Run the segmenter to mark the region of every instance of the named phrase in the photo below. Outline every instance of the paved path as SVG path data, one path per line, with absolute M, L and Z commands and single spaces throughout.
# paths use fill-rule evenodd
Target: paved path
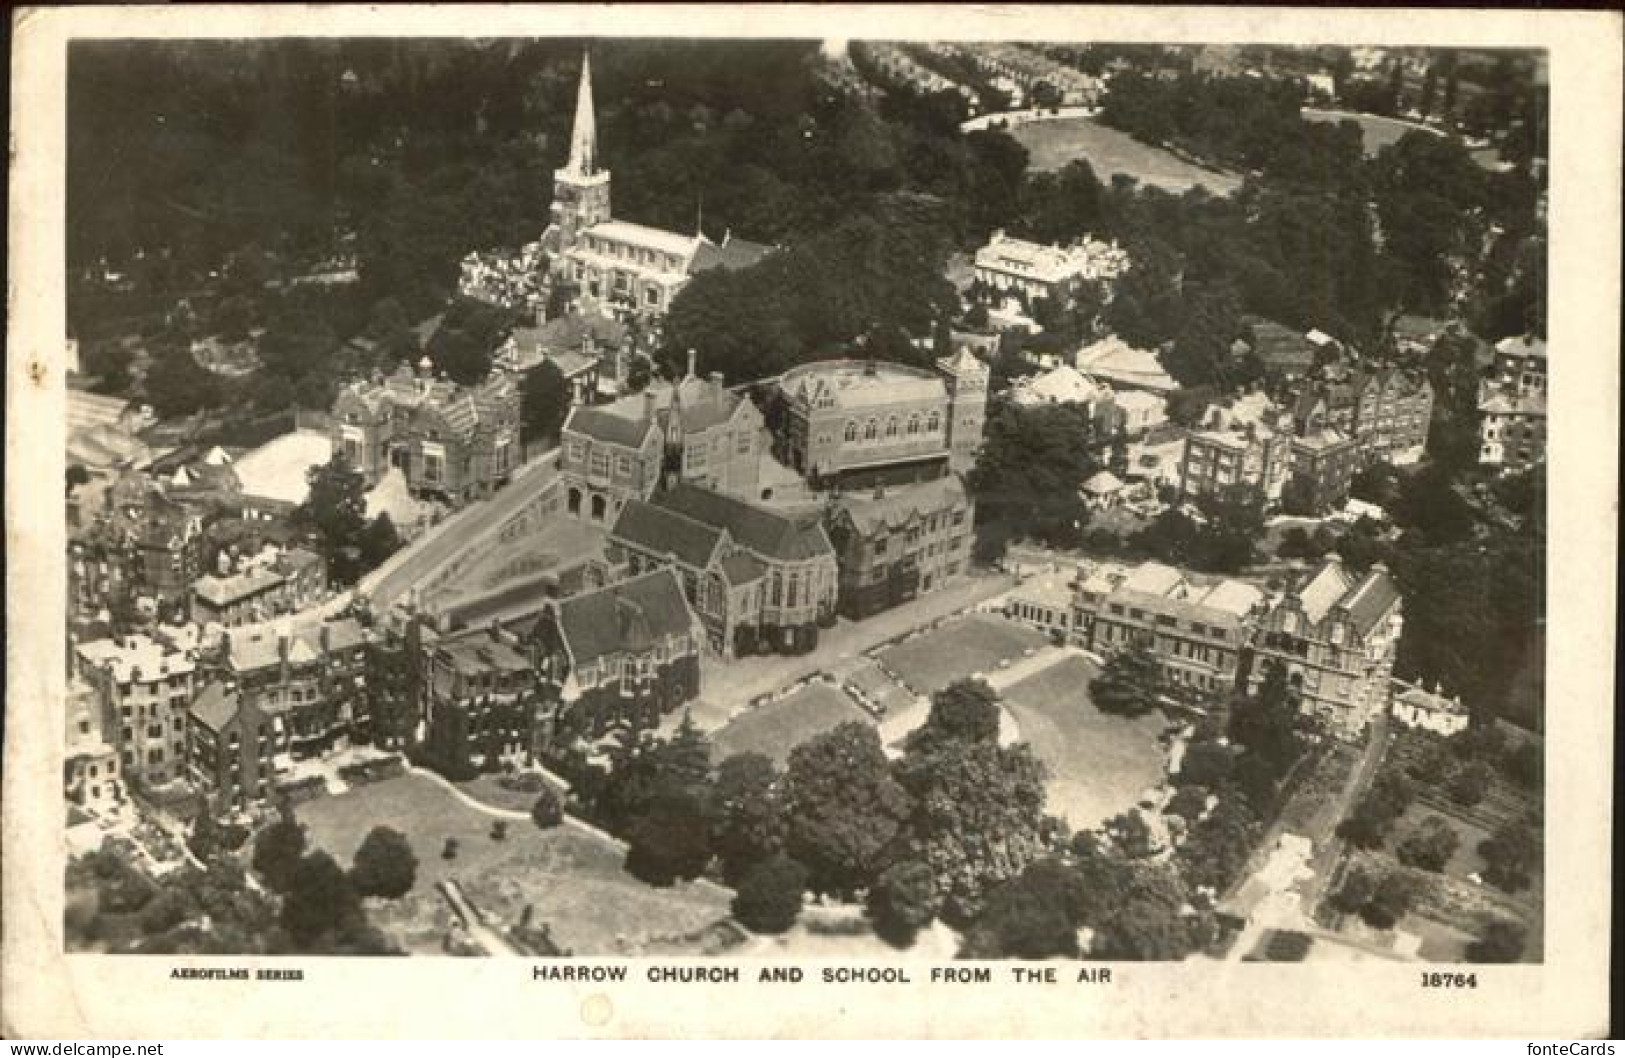
M 505 936 L 488 925 L 456 880 L 451 879 L 440 882 L 437 887 L 462 925 L 471 940 L 488 955 L 513 956 L 528 955 Z
M 725 663 L 711 656 L 702 660 L 702 695 L 692 705 L 693 720 L 703 730 L 714 730 L 724 725 L 736 711 L 760 695 L 774 692 L 821 671 L 833 670 L 862 656 L 864 652 L 881 643 L 945 617 L 970 610 L 982 602 L 1006 591 L 1016 582 L 1007 574 L 985 574 L 971 577 L 924 596 L 915 601 L 858 622 L 842 620 L 834 628 L 822 631 L 819 647 L 810 654 L 792 657 L 776 656 L 752 657 Z
M 404 599 L 412 588 L 421 587 L 459 558 L 466 559 L 471 548 L 508 522 L 541 496 L 556 478 L 557 448 L 524 465 L 509 483 L 492 496 L 467 507 L 433 527 L 360 581 L 356 593 L 369 599 L 379 612 Z

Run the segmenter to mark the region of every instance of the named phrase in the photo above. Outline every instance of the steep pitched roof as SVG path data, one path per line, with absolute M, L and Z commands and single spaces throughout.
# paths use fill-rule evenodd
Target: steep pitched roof
M 1399 588 L 1385 568 L 1380 564 L 1371 569 L 1338 604 L 1347 610 L 1351 619 L 1362 635 L 1367 634 L 1392 608 L 1400 598 Z
M 630 651 L 642 651 L 665 637 L 689 634 L 696 622 L 675 573 L 667 567 L 602 589 L 566 598 L 557 604 L 559 629 L 577 666 L 605 656 Z
M 704 524 L 726 529 L 738 544 L 766 558 L 784 561 L 798 561 L 833 553 L 833 548 L 816 515 L 789 516 L 687 483 L 681 483 L 659 497 L 660 506 L 676 511 Z
M 704 569 L 711 563 L 723 538 L 723 531 L 681 513 L 637 499 L 631 499 L 623 507 L 611 532 L 612 539 L 630 544 L 639 550 L 675 555 L 680 562 L 695 568 Z
M 774 247 L 733 237 L 729 235 L 719 244 L 704 239 L 700 244 L 688 269 L 692 274 L 717 268 L 735 270 L 750 267 L 774 251 Z
M 1332 606 L 1338 603 L 1347 594 L 1351 581 L 1338 559 L 1328 559 L 1321 567 L 1296 593 L 1306 614 L 1312 622 L 1319 623 Z
M 736 587 L 762 578 L 766 572 L 766 566 L 758 559 L 746 552 L 736 552 L 724 559 L 722 566 L 724 575 L 730 584 Z
M 223 731 L 237 716 L 239 709 L 239 697 L 236 691 L 227 689 L 224 683 L 216 682 L 208 685 L 194 698 L 189 707 L 190 719 L 217 734 Z
M 641 450 L 654 425 L 646 420 L 627 418 L 602 409 L 584 406 L 578 406 L 572 409 L 563 427 L 565 433 L 580 433 L 597 441 L 633 450 Z
M 841 497 L 840 506 L 866 537 L 879 528 L 899 528 L 915 517 L 926 517 L 942 511 L 963 500 L 965 495 L 963 483 L 957 475 L 951 474 L 941 478 L 887 490 L 883 495 L 876 497 L 871 494 L 856 494 Z

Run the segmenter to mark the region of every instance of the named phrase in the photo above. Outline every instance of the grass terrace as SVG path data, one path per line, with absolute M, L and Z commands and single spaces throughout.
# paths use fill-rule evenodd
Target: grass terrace
M 728 914 L 727 897 L 715 887 L 692 884 L 666 889 L 651 889 L 622 870 L 624 854 L 618 845 L 565 825 L 544 832 L 525 821 L 509 821 L 506 841 L 491 838 L 492 817 L 467 805 L 432 780 L 419 775 L 407 775 L 301 805 L 296 815 L 307 827 L 311 847 L 325 850 L 346 867 L 367 833 L 378 824 L 404 832 L 419 860 L 416 884 L 404 899 L 374 909 L 373 920 L 413 954 L 436 954 L 452 915 L 435 888 L 438 881 L 455 877 L 478 907 L 499 917 L 506 926 L 517 922 L 526 905 L 532 905 L 536 922 L 548 924 L 557 943 L 579 955 L 635 954 L 648 945 L 694 937 Z M 441 857 L 447 837 L 458 840 L 456 859 Z
M 746 752 L 757 752 L 769 757 L 782 767 L 795 746 L 850 720 L 871 720 L 869 716 L 840 689 L 823 681 L 814 681 L 777 700 L 741 713 L 713 735 L 713 760 L 719 761 L 731 755 Z
M 1166 751 L 1157 738 L 1168 723 L 1159 711 L 1135 719 L 1101 713 L 1089 699 L 1089 685 L 1099 668 L 1082 657 L 1069 657 L 1006 689 L 1003 703 L 1020 727 L 1021 736 L 1051 771 L 1047 785 L 1048 809 L 1076 828 L 1090 828 L 1132 806 L 1146 789 L 1160 784 L 1166 773 Z
M 960 679 L 979 673 L 986 674 L 996 670 L 1002 662 L 1010 662 L 1046 644 L 1048 640 L 1042 633 L 997 616 L 982 614 L 970 614 L 882 651 L 878 659 L 917 693 L 930 695 Z

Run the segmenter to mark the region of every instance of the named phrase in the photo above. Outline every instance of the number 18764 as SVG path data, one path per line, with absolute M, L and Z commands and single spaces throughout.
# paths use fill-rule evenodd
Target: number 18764
M 1477 987 L 1476 973 L 1456 973 L 1430 972 L 1424 971 L 1421 975 L 1421 984 L 1423 988 L 1470 989 Z

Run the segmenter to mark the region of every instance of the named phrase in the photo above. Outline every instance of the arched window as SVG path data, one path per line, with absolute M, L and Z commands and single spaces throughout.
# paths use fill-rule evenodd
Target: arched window
M 595 521 L 603 521 L 606 514 L 606 500 L 603 495 L 595 494 L 591 498 L 590 504 L 591 512 L 591 518 Z
M 888 440 L 894 438 L 898 435 L 899 429 L 899 423 L 897 417 L 893 416 L 887 419 L 885 431 L 885 435 Z
M 567 504 L 568 513 L 571 515 L 579 515 L 581 511 L 582 491 L 577 488 L 571 488 L 568 493 Z
M 844 438 L 846 442 L 855 442 L 858 437 L 858 426 L 855 420 L 846 422 Z
M 876 439 L 878 434 L 878 419 L 871 419 L 867 421 L 864 430 L 864 440 L 868 441 L 872 441 Z
M 912 436 L 920 433 L 920 420 L 918 414 L 912 414 L 909 419 L 907 425 L 907 434 Z
M 932 411 L 927 419 L 926 432 L 932 434 L 937 433 L 941 425 L 941 418 L 938 412 Z

